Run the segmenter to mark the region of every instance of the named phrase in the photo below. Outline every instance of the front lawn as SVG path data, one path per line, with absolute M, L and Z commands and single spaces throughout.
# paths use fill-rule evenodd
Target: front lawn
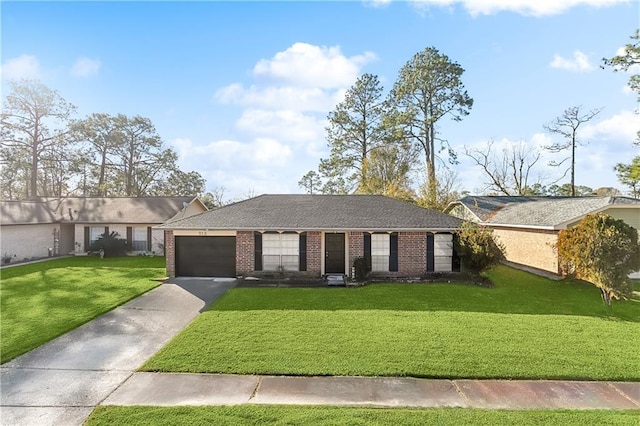
M 489 272 L 497 288 L 489 289 L 460 284 L 373 284 L 358 288 L 237 288 L 230 291 L 143 366 L 144 371 L 162 371 L 294 375 L 406 376 L 440 378 L 479 378 L 640 380 L 640 353 L 637 349 L 637 337 L 640 333 L 640 303 L 633 301 L 614 303 L 613 309 L 602 305 L 597 288 L 580 282 L 556 282 L 502 266 Z
M 279 406 L 243 405 L 238 406 L 192 407 L 97 407 L 86 422 L 86 426 L 119 425 L 165 425 L 169 426 L 192 425 L 338 425 L 423 425 L 431 424 L 444 425 L 564 425 L 568 426 L 599 425 L 635 425 L 637 421 L 638 411 L 584 410 L 580 411 L 556 410 L 489 410 L 450 408 L 426 409 L 391 408 L 379 408 Z
M 1 269 L 0 297 L 1 363 L 6 362 L 63 334 L 157 286 L 159 282 L 152 279 L 164 276 L 164 257 L 127 257 L 121 258 L 73 257 Z

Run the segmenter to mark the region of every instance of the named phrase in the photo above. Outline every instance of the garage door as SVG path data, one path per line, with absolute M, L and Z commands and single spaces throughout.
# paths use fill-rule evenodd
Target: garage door
M 236 277 L 236 236 L 195 237 L 187 236 L 175 236 L 176 260 L 176 276 L 183 276 L 216 277 Z

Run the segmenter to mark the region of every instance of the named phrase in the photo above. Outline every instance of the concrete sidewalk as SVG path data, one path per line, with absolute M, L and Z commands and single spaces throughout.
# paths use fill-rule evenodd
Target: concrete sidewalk
M 614 382 L 473 380 L 438 380 L 407 378 L 365 377 L 306 377 L 160 373 L 135 373 L 104 401 L 103 405 L 140 405 L 163 406 L 261 404 L 372 406 L 387 407 L 462 407 L 492 409 L 640 409 L 640 383 Z
M 197 316 L 202 309 L 233 286 L 235 282 L 216 282 L 212 279 L 204 280 L 181 279 L 166 283 L 135 299 L 34 350 L 0 366 L 0 424 L 5 425 L 81 425 L 95 406 L 99 404 L 129 377 L 149 358 Z

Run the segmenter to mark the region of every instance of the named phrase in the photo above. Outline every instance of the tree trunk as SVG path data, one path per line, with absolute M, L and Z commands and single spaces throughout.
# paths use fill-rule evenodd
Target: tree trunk
M 428 149 L 426 161 L 428 186 L 428 199 L 430 205 L 435 206 L 437 202 L 437 183 L 435 169 L 435 151 L 434 147 L 435 135 L 434 123 L 428 123 L 428 136 L 427 145 Z M 430 117 L 433 113 L 433 106 L 429 104 Z
M 31 149 L 32 158 L 31 161 L 30 186 L 28 192 L 28 196 L 36 197 L 38 194 L 37 186 L 38 166 L 39 168 L 38 159 L 38 150 L 39 146 L 38 142 L 39 126 L 39 120 L 36 116 L 36 118 L 34 126 L 33 141 Z
M 576 137 L 575 132 L 574 130 L 572 137 L 572 148 L 571 169 L 571 196 L 574 197 L 576 196 L 575 187 L 575 161 L 576 141 Z
M 106 158 L 107 153 L 105 148 L 102 152 L 100 171 L 98 185 L 98 195 L 101 196 L 106 196 L 105 178 Z

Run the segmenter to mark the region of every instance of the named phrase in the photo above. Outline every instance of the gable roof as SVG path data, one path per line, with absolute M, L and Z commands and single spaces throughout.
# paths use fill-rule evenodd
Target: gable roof
M 601 211 L 610 207 L 635 208 L 640 209 L 640 200 L 627 197 L 540 197 L 518 196 L 467 196 L 448 206 L 447 211 L 451 211 L 455 205 L 463 205 L 478 218 L 479 222 L 493 225 L 555 229 L 561 229 L 571 222 L 577 221 L 588 214 Z
M 0 201 L 0 224 L 5 225 L 51 223 L 65 222 L 70 223 L 125 223 L 160 224 L 180 213 L 186 205 L 196 201 L 200 203 L 195 197 L 76 197 L 54 198 L 39 198 L 34 200 L 18 201 Z
M 416 205 L 379 195 L 313 195 L 292 194 L 288 195 L 263 195 L 186 218 L 169 222 L 158 227 L 166 229 L 252 230 L 351 230 L 374 231 L 409 230 L 451 230 L 459 227 L 462 220 L 446 214 L 422 208 Z

